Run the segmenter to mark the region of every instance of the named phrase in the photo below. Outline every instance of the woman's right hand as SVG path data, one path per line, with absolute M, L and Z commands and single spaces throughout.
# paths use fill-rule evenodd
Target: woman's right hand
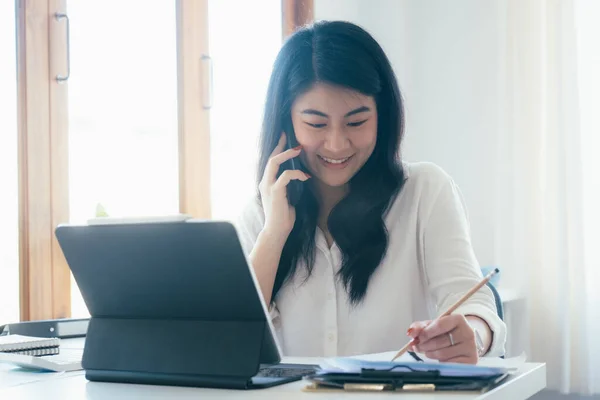
M 293 158 L 298 156 L 301 152 L 301 146 L 292 149 L 284 150 L 286 145 L 286 135 L 282 134 L 277 145 L 271 154 L 259 186 L 265 218 L 265 225 L 263 230 L 285 242 L 293 228 L 295 222 L 296 214 L 294 207 L 290 206 L 287 197 L 287 186 L 290 181 L 294 179 L 304 181 L 308 180 L 310 176 L 299 170 L 285 170 L 278 178 L 277 175 L 282 163 Z

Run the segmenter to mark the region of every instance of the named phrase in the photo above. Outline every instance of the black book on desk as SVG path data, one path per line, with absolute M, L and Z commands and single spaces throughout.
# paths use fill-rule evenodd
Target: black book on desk
M 62 319 L 24 321 L 15 323 L 11 323 L 4 326 L 0 326 L 0 335 L 19 335 L 43 338 L 53 338 L 68 339 L 72 338 L 85 337 L 90 319 L 84 318 L 75 319 L 71 318 L 64 318 Z

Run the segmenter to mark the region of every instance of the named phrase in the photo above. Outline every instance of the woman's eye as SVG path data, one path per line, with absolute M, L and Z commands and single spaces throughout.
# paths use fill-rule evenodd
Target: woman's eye
M 317 128 L 321 128 L 326 126 L 326 124 L 324 123 L 312 123 L 306 122 L 306 124 L 312 127 Z
M 348 126 L 355 127 L 357 127 L 363 124 L 368 120 L 366 118 L 365 120 L 354 122 L 352 122 L 348 123 Z

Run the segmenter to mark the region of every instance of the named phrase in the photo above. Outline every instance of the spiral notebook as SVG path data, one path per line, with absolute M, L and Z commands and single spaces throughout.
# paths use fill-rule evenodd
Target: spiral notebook
M 7 353 L 35 356 L 41 356 L 59 354 L 60 339 L 56 338 L 47 338 L 35 337 L 13 334 L 11 335 L 0 336 L 0 352 Z

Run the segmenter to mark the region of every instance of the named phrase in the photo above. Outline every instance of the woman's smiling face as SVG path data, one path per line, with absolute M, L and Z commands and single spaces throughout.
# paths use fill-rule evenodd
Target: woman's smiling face
M 295 100 L 292 106 L 292 120 L 297 141 L 303 147 L 302 160 L 312 176 L 328 186 L 335 187 L 346 185 L 367 161 L 373 152 L 377 137 L 377 110 L 374 98 L 349 89 L 322 83 L 318 83 Z

